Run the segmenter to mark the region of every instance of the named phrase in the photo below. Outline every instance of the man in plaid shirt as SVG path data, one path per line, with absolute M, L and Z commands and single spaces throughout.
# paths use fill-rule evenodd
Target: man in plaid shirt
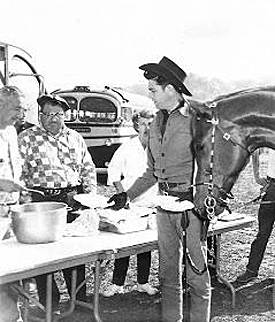
M 96 193 L 96 169 L 82 136 L 77 132 L 66 127 L 64 123 L 65 113 L 69 108 L 68 102 L 56 95 L 42 95 L 37 101 L 40 107 L 40 126 L 34 126 L 20 133 L 18 137 L 19 150 L 22 158 L 23 166 L 21 179 L 27 187 L 43 191 L 44 197 L 37 193 L 31 193 L 32 201 L 58 201 L 66 203 L 75 210 L 77 209 L 77 204 L 72 197 L 78 193 Z M 41 275 L 36 277 L 40 302 L 45 305 L 46 299 L 46 275 Z M 64 277 L 70 294 L 71 289 L 71 273 L 73 268 L 63 269 Z M 85 265 L 80 265 L 77 270 L 77 286 L 85 279 Z M 53 282 L 53 307 L 57 307 L 60 299 L 60 295 L 57 286 Z M 83 286 L 77 294 L 77 299 L 85 302 L 86 296 L 86 286 Z M 74 220 L 75 216 L 69 212 L 67 220 L 69 222 Z

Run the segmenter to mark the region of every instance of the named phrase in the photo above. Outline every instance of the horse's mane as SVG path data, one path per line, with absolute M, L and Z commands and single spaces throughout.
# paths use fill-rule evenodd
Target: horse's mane
M 268 86 L 254 87 L 245 89 L 238 91 L 230 93 L 220 95 L 214 98 L 212 101 L 206 103 L 209 103 L 207 104 L 217 103 L 222 100 L 237 96 L 249 93 L 259 92 L 260 91 L 264 91 L 275 92 L 275 87 L 274 85 L 270 85 Z

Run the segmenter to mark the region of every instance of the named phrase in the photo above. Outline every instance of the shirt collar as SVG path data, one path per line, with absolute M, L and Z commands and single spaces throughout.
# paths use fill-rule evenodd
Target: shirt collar
M 190 114 L 189 107 L 187 103 L 184 100 L 182 101 L 173 109 L 168 113 L 170 114 L 178 110 L 183 116 L 189 116 Z

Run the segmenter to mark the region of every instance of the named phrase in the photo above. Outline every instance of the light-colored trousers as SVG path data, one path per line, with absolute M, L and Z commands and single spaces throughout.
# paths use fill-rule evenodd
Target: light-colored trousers
M 159 249 L 160 271 L 159 273 L 160 277 L 162 300 L 162 322 L 182 322 L 183 316 L 183 299 L 182 276 L 184 267 L 183 258 L 182 230 L 181 223 L 182 213 L 176 213 L 166 212 L 158 207 L 157 216 L 158 238 Z M 187 260 L 187 282 L 190 288 L 190 296 L 191 300 L 190 307 L 190 322 L 210 322 L 211 293 L 211 287 L 210 278 L 208 270 L 201 275 L 195 273 Z M 193 262 L 199 270 L 203 270 L 206 260 L 206 243 L 200 241 L 200 233 L 201 221 L 190 211 L 188 211 L 189 223 L 187 230 L 187 246 Z

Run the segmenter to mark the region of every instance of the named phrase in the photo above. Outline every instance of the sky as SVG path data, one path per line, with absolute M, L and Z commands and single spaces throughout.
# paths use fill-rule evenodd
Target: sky
M 65 88 L 76 85 L 97 85 L 124 86 L 144 82 L 139 66 L 145 63 L 157 62 L 164 56 L 171 58 L 188 73 L 194 73 L 204 77 L 217 78 L 227 82 L 245 79 L 264 80 L 275 83 L 275 37 L 274 0 L 151 0 L 0 0 L 2 30 L 0 41 L 14 44 L 27 50 L 33 57 L 37 68 L 44 76 L 48 89 Z

